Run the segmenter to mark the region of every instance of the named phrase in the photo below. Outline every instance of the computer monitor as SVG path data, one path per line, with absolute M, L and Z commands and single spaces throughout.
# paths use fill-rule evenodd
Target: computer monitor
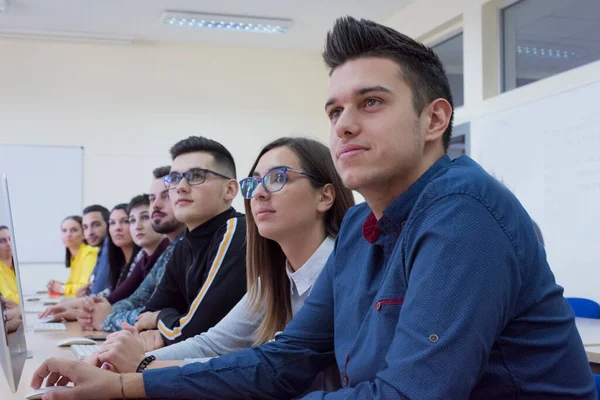
M 18 301 L 7 299 L 3 296 L 0 297 L 0 361 L 10 388 L 14 394 L 17 389 L 21 376 L 26 358 L 27 352 L 25 336 L 24 315 L 23 311 L 24 305 L 23 293 L 21 284 L 16 247 L 16 243 L 8 189 L 8 181 L 6 175 L 0 175 L 0 226 L 5 226 L 8 228 L 12 253 L 13 268 L 16 278 L 16 284 L 18 292 Z

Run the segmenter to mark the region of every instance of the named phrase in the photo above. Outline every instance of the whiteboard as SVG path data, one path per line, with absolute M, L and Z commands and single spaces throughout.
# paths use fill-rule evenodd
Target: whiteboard
M 0 145 L 0 174 L 5 173 L 8 178 L 8 182 L 19 262 L 23 264 L 30 263 L 65 263 L 65 250 L 60 237 L 60 224 L 66 216 L 75 214 L 80 216 L 83 206 L 83 149 L 79 147 L 63 147 L 16 145 Z M 0 225 L 6 224 L 3 220 Z
M 565 288 L 565 296 L 590 298 L 600 302 L 600 260 L 598 253 L 600 234 L 600 113 L 597 105 L 600 92 L 600 82 L 594 83 L 472 121 L 471 149 L 473 157 L 487 170 L 503 181 L 517 196 L 531 216 L 540 226 L 545 242 L 549 262 L 559 284 Z

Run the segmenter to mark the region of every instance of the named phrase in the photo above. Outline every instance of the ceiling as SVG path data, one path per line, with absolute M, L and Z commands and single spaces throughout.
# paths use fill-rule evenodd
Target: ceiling
M 326 32 L 330 29 L 335 18 L 346 15 L 371 19 L 380 22 L 384 21 L 414 0 L 381 0 L 375 1 L 357 0 L 230 0 L 217 2 L 201 0 L 7 0 L 8 6 L 6 12 L 0 15 L 0 37 L 8 34 L 35 35 L 117 41 L 200 42 L 214 44 L 310 50 L 321 50 Z M 168 26 L 161 23 L 160 18 L 164 10 L 191 11 L 209 13 L 292 19 L 294 24 L 286 35 L 275 35 L 209 30 Z

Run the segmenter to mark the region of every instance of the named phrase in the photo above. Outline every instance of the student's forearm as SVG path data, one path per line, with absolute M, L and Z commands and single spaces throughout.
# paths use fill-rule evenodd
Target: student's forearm
M 153 369 L 157 369 L 169 367 L 175 367 L 173 366 L 179 367 L 183 365 L 183 360 L 170 360 L 166 361 L 156 360 L 149 364 L 147 368 L 148 370 Z
M 132 399 L 137 399 L 146 398 L 146 394 L 145 392 L 143 378 L 142 374 L 136 373 L 128 373 L 123 375 L 123 393 L 125 396 L 125 398 Z M 121 392 L 118 397 L 122 397 Z

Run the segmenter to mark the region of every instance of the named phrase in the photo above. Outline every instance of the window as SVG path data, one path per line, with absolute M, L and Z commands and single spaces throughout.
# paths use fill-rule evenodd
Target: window
M 503 65 L 503 90 L 508 91 L 600 59 L 600 0 L 522 0 L 502 9 Z
M 437 54 L 445 67 L 449 82 L 455 108 L 460 107 L 464 105 L 464 77 L 463 42 L 463 34 L 461 33 L 431 47 Z
M 470 145 L 469 141 L 470 135 L 470 121 L 462 124 L 454 126 L 453 131 L 452 137 L 449 145 L 447 155 L 452 159 L 454 159 L 466 154 L 466 155 L 470 155 Z

